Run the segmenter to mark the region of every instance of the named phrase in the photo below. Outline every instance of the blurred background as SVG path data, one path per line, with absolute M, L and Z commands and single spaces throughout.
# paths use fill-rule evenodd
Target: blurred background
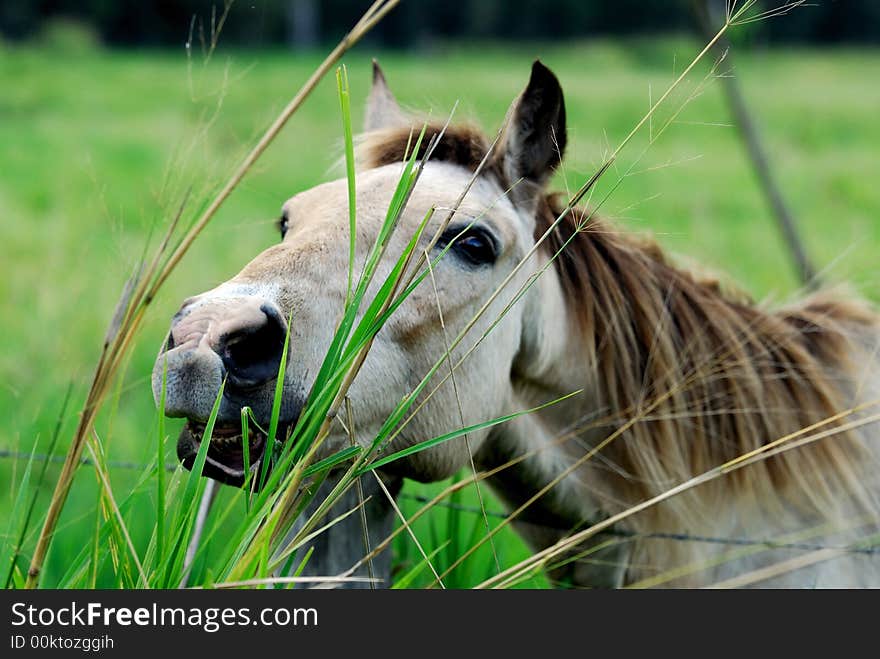
M 370 4 L 367 0 L 243 0 L 230 5 L 204 0 L 0 0 L 0 458 L 0 525 L 15 495 L 23 466 L 9 455 L 46 448 L 58 428 L 58 453 L 65 451 L 119 293 L 142 254 L 149 253 L 185 198 L 183 223 L 192 220 L 332 47 Z M 814 269 L 830 284 L 844 282 L 866 297 L 880 301 L 880 185 L 880 2 L 876 0 L 813 0 L 783 16 L 737 26 L 730 31 L 731 51 L 719 65 L 720 50 L 702 62 L 624 152 L 589 201 L 624 230 L 651 233 L 682 263 L 701 263 L 760 300 L 783 303 L 803 287 L 748 141 L 742 136 L 751 132 Z M 539 57 L 558 74 L 565 92 L 569 127 L 568 155 L 553 185 L 576 189 L 592 174 L 708 40 L 693 0 L 405 0 L 346 57 L 357 116 L 369 87 L 371 58 L 377 57 L 403 105 L 445 117 L 457 101 L 456 118 L 472 118 L 493 132 L 527 80 L 532 59 Z M 125 372 L 96 427 L 110 460 L 137 466 L 155 458 L 157 417 L 149 385 L 150 369 L 172 315 L 183 299 L 227 280 L 255 255 L 278 240 L 276 222 L 282 202 L 297 192 L 340 175 L 341 125 L 336 85 L 332 75 L 323 81 L 220 211 L 166 284 L 150 310 Z M 93 472 L 80 470 L 47 564 L 47 584 L 64 572 L 66 560 L 90 539 L 100 501 Z M 481 515 L 420 520 L 416 530 L 427 551 L 454 537 L 436 560 L 449 563 L 484 530 Z M 487 548 L 457 570 L 447 584 L 469 586 L 494 572 L 494 558 Z M 134 543 L 143 547 L 153 526 L 150 489 L 130 502 Z M 503 565 L 519 559 L 528 551 L 508 532 L 495 545 Z M 115 489 L 130 492 L 141 471 L 119 467 L 111 473 Z M 404 537 L 394 548 L 401 570 L 419 559 Z M 57 465 L 51 465 L 38 502 L 47 501 Z M 744 133 L 734 99 L 738 97 L 751 123 Z M 422 496 L 431 489 L 410 483 L 403 494 Z M 773 9 L 780 1 L 761 1 L 755 11 Z M 72 387 L 71 404 L 61 415 L 67 387 Z M 176 438 L 178 421 L 170 421 L 167 432 Z M 476 505 L 471 492 L 458 503 Z M 166 462 L 175 462 L 171 440 Z M 725 1 L 708 3 L 723 12 Z M 416 503 L 402 498 L 406 512 Z
M 437 40 L 451 39 L 533 40 L 580 39 L 604 35 L 660 34 L 691 29 L 694 25 L 693 0 L 458 0 L 420 0 L 403 4 L 368 37 L 373 45 L 428 49 Z M 0 31 L 6 39 L 27 39 L 39 34 L 49 20 L 61 17 L 79 21 L 104 43 L 115 46 L 176 46 L 185 41 L 192 16 L 205 17 L 224 8 L 220 0 L 6 0 L 0 6 Z M 224 29 L 224 43 L 250 47 L 285 45 L 302 49 L 338 40 L 364 11 L 365 2 L 357 0 L 252 0 L 233 4 Z M 798 43 L 830 44 L 851 42 L 876 43 L 880 40 L 880 4 L 874 0 L 825 0 L 805 11 L 798 11 L 785 20 L 758 24 L 750 32 L 754 41 L 777 44 Z

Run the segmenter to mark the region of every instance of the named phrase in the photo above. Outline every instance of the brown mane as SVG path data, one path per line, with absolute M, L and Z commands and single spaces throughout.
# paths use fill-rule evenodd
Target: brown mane
M 551 232 L 566 203 L 549 193 L 538 206 L 535 240 L 549 231 L 542 248 L 547 255 L 559 254 L 554 263 L 570 309 L 586 345 L 603 409 L 619 415 L 618 426 L 636 417 L 641 419 L 602 452 L 617 470 L 600 472 L 607 481 L 597 489 L 615 493 L 605 501 L 609 510 L 619 509 L 656 495 L 681 482 L 779 438 L 821 422 L 847 409 L 859 392 L 842 390 L 843 374 L 858 373 L 852 359 L 856 339 L 880 328 L 877 315 L 862 303 L 821 292 L 787 309 L 769 310 L 671 264 L 656 243 L 622 233 L 582 208 L 575 209 Z M 729 486 L 751 496 L 756 510 L 769 514 L 785 509 L 812 509 L 824 513 L 844 493 L 864 492 L 858 479 L 865 453 L 856 434 L 843 429 L 828 439 L 766 460 L 709 485 L 640 516 L 632 524 L 638 530 L 657 526 L 659 516 L 673 514 L 679 524 L 715 514 Z M 489 149 L 489 141 L 473 126 L 448 127 L 432 157 L 474 171 Z M 366 134 L 360 146 L 361 165 L 369 168 L 402 161 L 420 129 L 404 127 Z M 484 173 L 508 188 L 497 154 L 492 156 Z M 442 127 L 428 125 L 422 150 Z M 834 429 L 853 419 L 823 424 L 821 430 Z M 873 509 L 877 502 L 860 501 L 861 506 Z
M 597 373 L 597 388 L 607 409 L 621 414 L 620 424 L 639 414 L 642 418 L 604 452 L 628 476 L 608 489 L 628 491 L 626 505 L 657 495 L 679 482 L 736 458 L 767 443 L 825 420 L 847 409 L 858 392 L 840 390 L 844 374 L 858 372 L 852 360 L 853 340 L 878 327 L 877 316 L 859 302 L 841 300 L 825 291 L 789 308 L 769 312 L 747 299 L 725 293 L 716 281 L 701 279 L 672 265 L 656 244 L 617 232 L 607 223 L 578 208 L 548 238 L 547 253 L 560 253 L 556 263 L 571 308 L 575 310 Z M 864 452 L 855 433 L 841 431 L 828 440 L 780 455 L 730 475 L 739 493 L 752 492 L 757 509 L 772 513 L 775 507 L 825 507 L 842 492 L 862 492 L 857 476 Z M 708 514 L 719 509 L 727 485 L 720 482 L 674 503 L 680 521 L 701 510 Z M 552 196 L 538 219 L 536 235 L 545 233 L 565 207 Z M 852 417 L 822 425 L 822 431 L 840 427 Z

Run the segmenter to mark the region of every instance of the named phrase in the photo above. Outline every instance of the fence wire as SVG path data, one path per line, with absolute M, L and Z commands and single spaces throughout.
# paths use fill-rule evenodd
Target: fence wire
M 633 539 L 657 539 L 684 542 L 692 542 L 718 544 L 732 546 L 755 547 L 767 549 L 790 549 L 806 551 L 834 550 L 843 553 L 876 556 L 880 555 L 880 546 L 857 547 L 845 545 L 832 545 L 804 542 L 777 542 L 772 540 L 741 537 L 718 537 L 684 533 L 663 532 L 641 533 L 611 527 L 600 532 L 604 535 Z M 64 463 L 65 456 L 23 452 L 0 448 L 0 460 L 32 460 L 39 462 Z M 433 505 L 449 510 L 482 516 L 485 512 L 478 507 L 450 502 L 440 501 Z M 131 461 L 108 460 L 104 462 L 109 469 L 142 471 L 151 466 Z M 423 504 L 431 503 L 432 499 L 422 495 L 402 492 L 397 496 L 404 499 Z M 507 519 L 508 514 L 502 511 L 486 509 L 485 514 L 490 517 L 500 519 Z M 173 472 L 180 466 L 175 463 L 168 463 L 163 466 L 166 471 Z M 79 460 L 81 465 L 95 466 L 92 459 L 83 457 Z

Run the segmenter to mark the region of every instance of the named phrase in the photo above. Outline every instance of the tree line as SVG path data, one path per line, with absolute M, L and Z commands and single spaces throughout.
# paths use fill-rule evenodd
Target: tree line
M 692 30 L 695 25 L 694 0 L 404 0 L 371 35 L 372 42 L 382 46 L 409 48 L 430 45 L 431 41 L 452 39 L 543 40 L 588 38 L 605 35 L 630 35 Z M 3 0 L 0 4 L 0 35 L 9 40 L 34 38 L 48 21 L 57 18 L 73 19 L 94 31 L 102 42 L 116 46 L 171 46 L 183 44 L 192 32 L 194 38 L 210 38 L 211 22 L 218 23 L 226 0 Z M 307 47 L 337 40 L 368 6 L 369 0 L 240 0 L 232 4 L 222 30 L 222 43 L 245 46 L 289 45 Z M 811 6 L 799 8 L 783 18 L 755 23 L 748 37 L 771 44 L 798 42 L 829 44 L 846 42 L 880 43 L 880 0 L 812 0 Z M 778 6 L 783 0 L 761 0 L 762 10 Z

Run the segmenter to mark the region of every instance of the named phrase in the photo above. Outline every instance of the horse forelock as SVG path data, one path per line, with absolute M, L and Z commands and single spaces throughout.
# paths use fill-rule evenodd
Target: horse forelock
M 479 128 L 470 124 L 449 125 L 444 128 L 443 124 L 425 123 L 425 133 L 419 145 L 417 159 L 423 158 L 434 141 L 430 160 L 458 165 L 472 172 L 476 170 L 487 154 L 491 144 Z M 358 160 L 361 166 L 368 169 L 401 162 L 411 157 L 422 127 L 418 125 L 387 128 L 369 132 L 360 137 L 357 149 Z M 500 181 L 503 175 L 494 153 L 481 170 L 485 176 L 494 176 Z
M 864 507 L 877 508 L 860 477 L 866 454 L 857 433 L 845 429 L 850 417 L 835 419 L 852 401 L 844 383 L 854 367 L 852 334 L 863 331 L 880 332 L 878 316 L 857 300 L 821 293 L 785 310 L 765 310 L 739 291 L 674 266 L 655 242 L 623 233 L 587 209 L 575 208 L 559 221 L 566 204 L 557 194 L 546 194 L 538 203 L 534 235 L 545 255 L 555 257 L 554 264 L 574 326 L 585 347 L 601 405 L 617 414 L 626 431 L 603 451 L 627 475 L 612 488 L 616 501 L 637 502 L 658 494 L 669 487 L 783 437 L 820 423 L 819 430 L 833 433 L 833 439 L 785 452 L 735 473 L 727 483 L 704 486 L 698 495 L 680 497 L 655 511 L 674 510 L 679 519 L 709 516 L 731 486 L 765 510 L 803 508 L 827 510 L 839 504 L 841 493 L 848 493 Z M 475 126 L 427 124 L 417 159 L 424 156 L 433 137 L 439 136 L 431 160 L 456 164 L 473 173 L 484 159 L 491 143 Z M 371 132 L 362 137 L 358 148 L 359 164 L 368 169 L 402 161 L 411 154 L 421 127 L 401 127 Z M 500 163 L 502 154 L 491 154 L 481 175 L 493 177 L 506 190 L 509 186 Z M 642 517 L 650 526 L 658 523 L 650 514 Z

